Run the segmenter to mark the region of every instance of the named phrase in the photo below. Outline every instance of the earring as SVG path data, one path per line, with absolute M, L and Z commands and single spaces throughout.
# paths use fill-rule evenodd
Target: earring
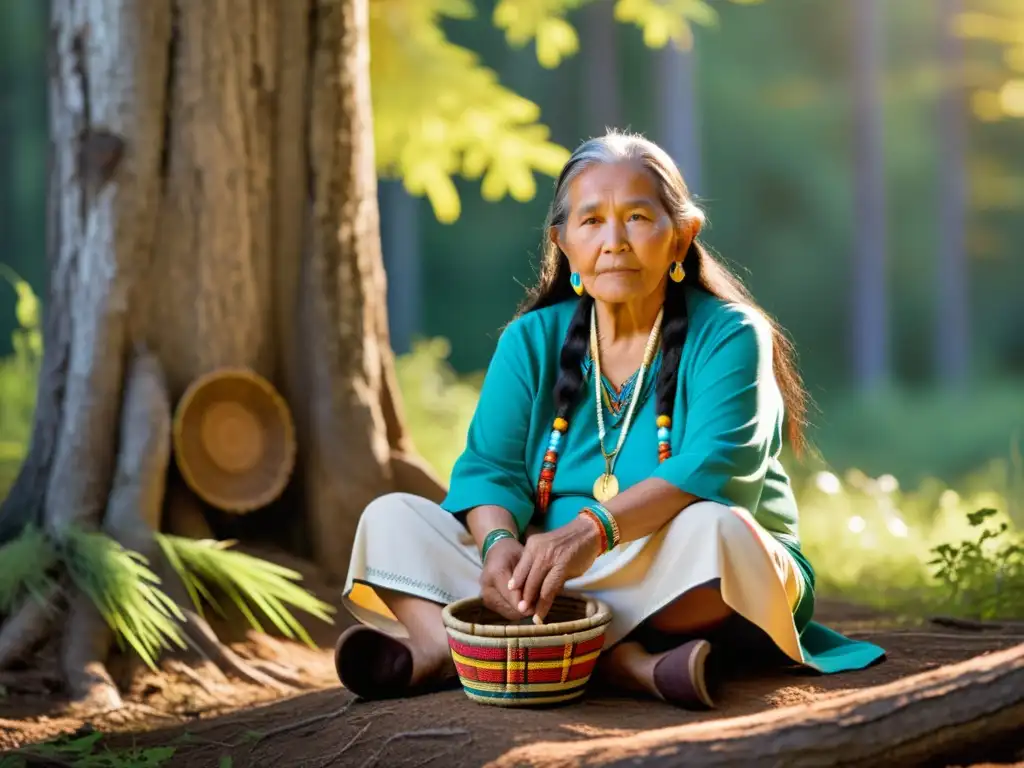
M 578 296 L 582 296 L 584 290 L 581 277 L 578 272 L 572 272 L 570 276 L 570 283 L 573 289 Z
M 669 276 L 674 282 L 679 283 L 683 281 L 686 274 L 681 261 L 673 261 L 669 271 Z

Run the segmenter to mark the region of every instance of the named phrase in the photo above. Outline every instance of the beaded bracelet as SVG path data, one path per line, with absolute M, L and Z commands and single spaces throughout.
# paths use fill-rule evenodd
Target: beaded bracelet
M 602 552 L 608 552 L 615 548 L 620 542 L 620 532 L 615 517 L 601 504 L 596 502 L 582 509 L 580 514 L 586 517 L 596 524 L 601 536 Z
M 494 544 L 503 539 L 518 539 L 516 535 L 507 529 L 501 528 L 496 528 L 488 533 L 485 538 L 481 548 L 481 562 L 485 560 L 488 552 Z

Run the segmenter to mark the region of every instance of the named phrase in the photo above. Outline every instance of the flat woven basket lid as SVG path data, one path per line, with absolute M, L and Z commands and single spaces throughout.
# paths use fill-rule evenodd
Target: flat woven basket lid
M 287 404 L 270 382 L 247 368 L 223 368 L 210 372 L 193 382 L 183 396 L 175 412 L 173 433 L 176 462 L 188 486 L 208 503 L 229 512 L 241 514 L 266 506 L 280 495 L 286 486 L 294 467 L 296 450 L 294 423 Z

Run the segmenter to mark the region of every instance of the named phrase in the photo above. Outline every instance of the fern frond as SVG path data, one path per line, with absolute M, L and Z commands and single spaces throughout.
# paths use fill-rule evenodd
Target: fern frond
M 120 646 L 129 645 L 151 669 L 156 669 L 156 661 L 161 651 L 175 645 L 182 649 L 186 648 L 179 626 L 184 617 L 177 605 L 159 588 L 160 580 L 149 568 L 146 560 L 142 555 L 124 548 L 110 537 L 102 533 L 73 530 L 68 534 L 64 559 L 73 582 L 93 603 L 102 617 L 114 631 Z
M 234 542 L 194 539 L 159 533 L 157 540 L 173 566 L 187 586 L 197 609 L 201 611 L 203 599 L 212 600 L 212 593 L 216 591 L 227 596 L 254 629 L 263 632 L 263 627 L 254 609 L 258 609 L 282 634 L 292 639 L 299 639 L 312 647 L 316 647 L 305 629 L 288 608 L 297 608 L 331 625 L 333 607 L 321 601 L 296 583 L 301 580 L 301 573 L 232 549 Z
M 24 528 L 18 537 L 0 547 L 0 614 L 9 613 L 19 599 L 26 594 L 38 599 L 42 599 L 42 595 L 53 583 L 50 573 L 58 562 L 55 550 L 43 531 L 34 525 L 29 525 Z

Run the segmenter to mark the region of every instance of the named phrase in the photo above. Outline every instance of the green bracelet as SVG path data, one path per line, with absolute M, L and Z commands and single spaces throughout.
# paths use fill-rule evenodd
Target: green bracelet
M 595 502 L 592 504 L 588 505 L 587 509 L 598 518 L 604 529 L 607 539 L 608 552 L 614 549 L 620 542 L 620 534 L 618 526 L 612 514 L 600 503 Z
M 485 538 L 481 550 L 481 561 L 485 560 L 488 552 L 495 543 L 503 539 L 519 539 L 516 535 L 507 529 L 502 528 L 498 528 L 489 532 Z

